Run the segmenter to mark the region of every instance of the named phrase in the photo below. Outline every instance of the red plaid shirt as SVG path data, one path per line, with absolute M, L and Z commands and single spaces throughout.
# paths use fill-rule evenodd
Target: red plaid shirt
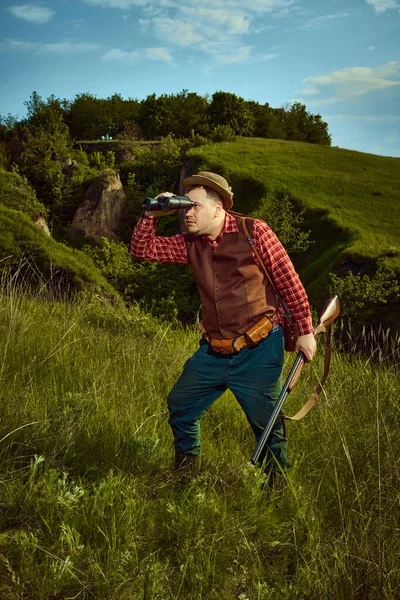
M 285 300 L 297 323 L 300 335 L 310 334 L 313 330 L 307 295 L 296 271 L 284 248 L 276 236 L 264 221 L 255 218 L 253 229 L 253 241 L 259 252 L 269 273 L 272 277 L 276 287 L 280 294 Z M 168 237 L 155 236 L 155 232 L 158 218 L 148 217 L 143 215 L 137 224 L 132 236 L 130 251 L 136 257 L 155 262 L 189 263 L 184 236 L 180 234 Z M 204 235 L 213 250 L 217 248 L 223 236 L 233 232 L 238 232 L 236 219 L 227 212 L 224 226 L 217 238 L 213 240 Z M 282 321 L 281 313 L 278 320 Z M 255 255 L 254 260 L 258 263 Z

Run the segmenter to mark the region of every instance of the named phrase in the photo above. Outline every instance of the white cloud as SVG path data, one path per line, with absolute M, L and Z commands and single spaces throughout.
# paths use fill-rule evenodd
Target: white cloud
M 0 48 L 2 50 L 18 52 L 24 52 L 29 51 L 35 54 L 47 54 L 70 55 L 80 54 L 85 52 L 98 50 L 102 47 L 96 44 L 82 43 L 71 41 L 65 41 L 54 43 L 46 43 L 48 44 L 8 39 L 6 39 L 1 43 Z
M 147 31 L 150 24 L 150 20 L 148 19 L 139 19 L 139 21 L 138 21 L 142 31 L 145 32 Z
M 247 62 L 250 57 L 252 53 L 253 48 L 250 46 L 243 46 L 236 49 L 232 52 L 224 54 L 216 54 L 216 63 L 219 65 L 224 65 L 239 64 L 245 62 Z
M 24 41 L 9 39 L 3 39 L 0 44 L 0 50 L 7 50 L 16 52 L 21 51 L 33 51 L 37 48 L 37 44 L 28 41 Z
M 249 33 L 249 18 L 245 16 L 242 12 L 230 12 L 220 9 L 182 7 L 181 14 L 189 23 L 199 23 L 199 29 L 206 26 L 220 36 L 225 37 L 226 34 L 233 35 Z
M 139 7 L 135 14 L 142 31 L 155 36 L 162 46 L 186 48 L 204 52 L 214 57 L 217 64 L 230 64 L 254 60 L 271 60 L 272 56 L 263 54 L 255 57 L 248 43 L 243 43 L 243 36 L 255 35 L 268 27 L 267 20 L 286 11 L 294 10 L 299 0 L 204 0 L 200 2 L 196 0 L 83 0 L 89 4 L 124 10 L 135 7 Z M 137 60 L 136 56 L 129 53 L 130 57 L 125 56 L 126 61 Z
M 157 61 L 162 61 L 170 63 L 172 62 L 172 56 L 169 50 L 165 48 L 159 47 L 153 47 L 151 48 L 146 48 L 144 53 L 146 57 L 150 60 Z
M 352 67 L 335 71 L 329 74 L 315 77 L 307 77 L 304 81 L 308 86 L 301 92 L 305 95 L 315 95 L 327 88 L 331 91 L 335 91 L 335 99 L 331 98 L 320 101 L 318 103 L 348 99 L 361 96 L 372 91 L 385 89 L 400 85 L 400 62 L 392 61 L 376 68 L 362 67 Z
M 379 14 L 386 12 L 386 10 L 396 9 L 400 9 L 400 5 L 398 1 L 394 0 L 366 0 L 367 4 L 368 4 L 372 5 L 376 13 Z
M 237 36 L 251 34 L 260 26 L 259 18 L 261 14 L 273 15 L 279 13 L 283 10 L 289 10 L 300 0 L 245 0 L 204 0 L 200 3 L 196 0 L 83 0 L 87 3 L 108 8 L 116 8 L 124 10 L 135 7 L 139 7 L 143 9 L 138 19 L 139 24 L 150 21 L 153 26 L 155 35 L 160 38 L 165 35 L 170 36 L 166 42 L 184 47 L 194 45 L 203 40 L 210 41 L 215 37 L 219 40 L 225 39 L 229 36 Z M 193 38 L 190 44 L 190 34 Z
M 242 46 L 228 52 L 221 52 L 213 48 L 210 52 L 211 54 L 215 54 L 215 63 L 217 66 L 222 65 L 243 64 L 242 63 L 252 62 L 267 61 L 272 60 L 279 56 L 278 54 L 269 53 L 254 55 L 252 46 Z
M 148 7 L 160 7 L 166 9 L 176 8 L 179 12 L 184 8 L 205 8 L 218 9 L 223 10 L 228 13 L 232 10 L 236 12 L 238 10 L 256 13 L 269 13 L 290 10 L 290 7 L 298 4 L 299 0 L 246 0 L 246 3 L 239 0 L 202 0 L 200 7 L 198 0 L 83 0 L 88 4 L 97 5 L 106 8 L 126 9 L 137 6 Z
M 139 59 L 139 54 L 137 51 L 129 52 L 124 51 L 115 48 L 105 53 L 102 57 L 102 60 L 109 61 L 118 62 L 125 65 L 131 65 L 136 63 Z
M 325 27 L 325 26 L 351 16 L 351 11 L 347 10 L 345 11 L 341 11 L 340 13 L 323 15 L 315 17 L 311 19 L 299 27 L 299 29 L 313 29 Z
M 83 0 L 88 4 L 96 5 L 101 6 L 105 8 L 113 8 L 126 10 L 134 6 L 144 6 L 153 4 L 148 0 Z
M 44 54 L 48 54 L 71 55 L 80 54 L 85 52 L 98 50 L 102 47 L 100 45 L 87 43 L 83 42 L 79 43 L 73 42 L 59 42 L 55 43 L 41 44 L 38 49 L 38 52 Z
M 35 24 L 43 24 L 47 23 L 51 20 L 55 13 L 52 9 L 43 6 L 30 4 L 25 4 L 21 5 L 17 5 L 9 6 L 8 11 L 16 17 L 31 22 Z
M 369 47 L 368 45 L 368 50 L 371 51 L 375 50 L 376 47 L 374 45 L 370 45 Z
M 153 21 L 155 32 L 158 38 L 166 42 L 183 47 L 192 46 L 204 41 L 206 35 L 201 31 L 201 27 L 196 26 L 196 24 L 191 22 L 164 17 L 156 17 Z M 200 28 L 200 32 L 196 30 Z
M 102 57 L 102 61 L 113 62 L 117 62 L 126 66 L 131 66 L 142 60 L 146 60 L 166 62 L 170 64 L 172 63 L 172 55 L 168 49 L 160 47 L 153 47 L 151 48 L 146 48 L 129 52 L 115 48 L 105 53 Z

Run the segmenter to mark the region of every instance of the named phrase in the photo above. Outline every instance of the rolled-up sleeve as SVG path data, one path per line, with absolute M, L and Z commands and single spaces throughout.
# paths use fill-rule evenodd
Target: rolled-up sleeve
M 188 259 L 186 246 L 183 235 L 179 234 L 168 237 L 163 237 L 155 235 L 158 218 L 148 217 L 143 215 L 138 222 L 132 235 L 130 247 L 130 254 L 138 258 L 153 262 L 174 263 L 188 263 Z

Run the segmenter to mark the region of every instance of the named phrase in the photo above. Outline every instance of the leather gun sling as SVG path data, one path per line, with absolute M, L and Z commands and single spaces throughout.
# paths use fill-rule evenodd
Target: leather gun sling
M 292 417 L 281 415 L 285 420 L 298 421 L 307 415 L 316 402 L 323 388 L 323 386 L 326 381 L 330 367 L 332 352 L 332 326 L 330 325 L 327 329 L 327 337 L 324 360 L 324 371 L 321 379 L 314 391 L 300 410 Z M 261 267 L 266 275 L 282 305 L 284 311 L 287 315 L 288 312 L 284 302 L 277 290 L 267 269 L 249 233 L 245 217 L 241 217 L 242 224 L 247 238 L 252 249 L 257 257 Z

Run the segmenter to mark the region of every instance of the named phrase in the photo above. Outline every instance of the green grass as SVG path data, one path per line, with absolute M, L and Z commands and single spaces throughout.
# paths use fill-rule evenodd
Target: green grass
M 60 294 L 88 290 L 108 293 L 117 295 L 114 289 L 100 273 L 90 258 L 80 250 L 70 248 L 48 236 L 32 222 L 26 214 L 0 205 L 0 272 L 11 269 L 20 276 L 33 282 L 39 286 L 51 282 L 53 287 L 58 289 Z
M 235 142 L 208 145 L 193 149 L 189 153 L 195 167 L 221 172 L 227 177 L 234 190 L 235 209 L 248 214 L 263 208 L 263 197 L 281 191 L 289 193 L 299 206 L 306 209 L 306 227 L 312 230 L 311 238 L 315 241 L 305 255 L 298 258 L 303 278 L 313 292 L 325 280 L 328 272 L 347 260 L 354 261 L 375 260 L 380 257 L 387 257 L 389 264 L 400 273 L 400 159 L 384 157 L 352 151 L 303 143 L 261 139 L 238 138 Z
M 146 600 L 188 600 L 397 599 L 400 581 L 399 438 L 399 407 L 400 383 L 392 365 L 376 366 L 365 358 L 335 354 L 325 394 L 304 422 L 288 425 L 293 470 L 282 498 L 263 490 L 261 472 L 248 464 L 254 445 L 248 424 L 229 392 L 211 408 L 202 423 L 204 473 L 185 486 L 172 474 L 172 440 L 167 421 L 166 395 L 179 374 L 184 361 L 198 345 L 198 331 L 154 323 L 137 309 L 120 309 L 95 297 L 66 304 L 20 295 L 15 287 L 4 284 L 0 298 L 0 372 L 2 407 L 0 438 L 0 597 L 10 599 L 78 598 Z M 288 412 L 294 412 L 323 371 L 321 349 L 315 361 L 306 368 L 288 403 Z M 287 368 L 294 358 L 287 356 Z

